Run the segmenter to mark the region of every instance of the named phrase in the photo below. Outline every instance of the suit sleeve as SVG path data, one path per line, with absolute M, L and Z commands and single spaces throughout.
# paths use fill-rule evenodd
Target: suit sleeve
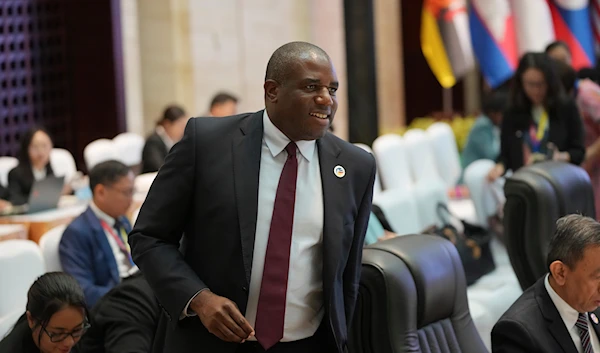
M 158 145 L 155 140 L 151 138 L 149 138 L 144 146 L 142 154 L 142 161 L 143 167 L 145 172 L 154 172 L 158 171 L 165 161 L 163 154 L 160 149 L 161 146 Z
M 354 225 L 354 236 L 347 264 L 343 275 L 344 297 L 344 301 L 346 316 L 346 324 L 350 327 L 355 308 L 361 271 L 362 254 L 366 232 L 371 211 L 373 192 L 373 188 L 376 170 L 376 165 L 373 155 L 369 154 L 371 167 L 370 177 L 366 186 Z
M 492 353 L 535 353 L 540 352 L 536 347 L 528 331 L 521 323 L 511 320 L 500 320 L 494 327 L 491 334 L 492 344 Z
M 510 162 L 510 153 L 512 136 L 514 133 L 512 124 L 511 120 L 513 114 L 509 111 L 504 113 L 501 125 L 500 142 L 500 153 L 497 158 L 495 162 L 503 164 L 506 171 L 513 166 Z
M 17 168 L 15 168 L 9 172 L 8 177 L 8 192 L 9 200 L 12 204 L 16 205 L 20 205 L 24 204 L 28 201 L 29 195 L 25 193 L 23 182 L 23 177 L 18 174 L 20 174 Z
M 9 198 L 8 193 L 8 189 L 7 189 L 1 185 L 0 186 L 0 199 L 4 200 L 8 200 Z
M 87 304 L 91 308 L 105 294 L 110 290 L 112 286 L 100 286 L 95 284 L 93 280 L 94 276 L 93 271 L 92 255 L 90 251 L 90 245 L 86 243 L 88 238 L 86 234 L 79 232 L 71 227 L 68 227 L 63 234 L 59 247 L 59 255 L 62 267 L 65 272 L 73 276 L 78 282 L 83 289 Z
M 179 247 L 184 229 L 193 208 L 194 182 L 196 176 L 195 153 L 196 119 L 190 119 L 186 127 L 184 137 L 172 149 L 149 191 L 129 238 L 134 261 L 142 271 L 171 320 L 176 321 L 190 299 L 199 291 L 208 288 L 185 261 Z
M 585 156 L 584 133 L 583 121 L 582 120 L 577 107 L 573 101 L 570 100 L 566 108 L 565 117 L 567 120 L 568 135 L 569 147 L 567 151 L 570 155 L 570 162 L 577 165 L 581 164 Z

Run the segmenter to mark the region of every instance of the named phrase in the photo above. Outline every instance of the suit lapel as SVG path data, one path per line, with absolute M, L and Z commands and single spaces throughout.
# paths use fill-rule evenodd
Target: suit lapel
M 564 353 L 578 353 L 578 352 L 566 327 L 559 313 L 545 288 L 545 276 L 536 283 L 536 298 L 542 314 L 546 320 L 548 325 L 548 329 L 561 347 Z
M 112 260 L 107 263 L 111 277 L 114 281 L 114 283 L 120 283 L 120 277 L 113 251 L 109 243 L 105 233 L 101 225 L 99 220 L 93 212 L 91 208 L 88 208 L 86 216 L 91 228 L 93 236 L 98 244 L 100 249 L 105 255 L 108 260 Z
M 263 111 L 259 111 L 244 120 L 239 130 L 234 137 L 232 149 L 235 192 L 240 230 L 242 254 L 247 283 L 250 284 L 256 226 L 258 198 L 259 172 L 260 168 L 261 152 L 263 133 Z
M 323 283 L 326 299 L 330 292 L 330 288 L 334 282 L 334 278 L 338 263 L 340 259 L 342 236 L 343 222 L 343 218 L 339 210 L 343 209 L 343 186 L 342 179 L 336 177 L 333 171 L 335 166 L 339 164 L 338 157 L 341 151 L 329 134 L 317 141 L 320 170 L 322 185 L 324 216 L 323 237 Z

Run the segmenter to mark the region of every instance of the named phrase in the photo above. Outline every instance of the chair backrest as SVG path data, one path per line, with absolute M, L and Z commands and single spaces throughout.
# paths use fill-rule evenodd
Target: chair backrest
M 383 188 L 386 189 L 398 188 L 403 189 L 410 188 L 412 184 L 412 180 L 409 167 L 409 158 L 407 154 L 405 144 L 401 136 L 394 134 L 387 134 L 376 138 L 373 144 L 373 150 L 375 154 Z
M 374 183 L 373 192 L 374 197 L 380 193 L 381 193 L 382 189 L 379 175 L 379 171 L 377 169 Z M 354 145 L 360 148 L 373 155 L 375 155 L 373 151 L 368 145 L 360 143 L 355 143 Z
M 454 133 L 451 127 L 446 123 L 440 122 L 436 122 L 429 127 L 426 132 L 430 141 L 431 146 L 433 150 L 438 172 L 440 176 L 444 181 L 447 187 L 454 187 L 460 178 L 462 170 L 458 148 Z
M 571 164 L 556 162 L 544 162 L 519 169 L 513 176 L 507 179 L 504 189 L 506 200 L 504 208 L 504 235 L 511 264 L 522 288 L 526 289 L 532 285 L 547 272 L 546 260 L 549 241 L 555 230 L 557 220 L 564 215 L 578 213 L 595 218 L 594 194 L 588 174 L 581 168 Z
M 487 176 L 490 171 L 495 165 L 494 161 L 485 159 L 481 159 L 475 161 L 468 165 L 464 172 L 464 182 L 468 189 L 476 212 L 478 224 L 487 228 L 488 217 L 496 213 L 499 206 L 498 201 L 498 197 L 494 194 L 495 190 L 492 188 L 497 188 L 501 189 L 502 180 L 499 178 L 493 183 L 488 182 Z M 498 183 L 500 186 L 493 185 Z
M 144 137 L 138 134 L 129 132 L 125 132 L 116 136 L 113 140 L 114 144 L 123 163 L 129 166 L 135 166 L 141 164 L 142 160 L 142 153 L 145 142 Z
M 443 181 L 440 176 L 431 142 L 424 130 L 418 129 L 411 129 L 406 132 L 403 137 L 405 144 L 412 176 L 414 182 L 422 182 L 432 180 Z
M 349 352 L 375 352 L 379 353 L 398 352 L 451 352 L 474 353 L 488 352 L 473 323 L 467 301 L 466 281 L 461 261 L 454 245 L 441 237 L 428 235 L 407 235 L 371 245 L 364 249 L 362 272 L 359 289 L 359 296 L 349 338 Z
M 400 235 L 411 234 L 419 232 L 423 229 L 423 223 L 420 217 L 418 203 L 414 192 L 410 189 L 388 189 L 374 195 L 373 203 L 381 208 L 389 224 L 394 232 Z
M 53 171 L 56 176 L 65 176 L 65 182 L 70 182 L 77 172 L 77 169 L 74 157 L 72 155 L 68 150 L 60 148 L 53 148 L 50 155 L 50 163 Z
M 145 194 L 147 194 L 152 184 L 158 173 L 156 172 L 150 172 L 152 173 L 147 173 L 141 174 L 137 176 L 136 177 L 134 181 L 134 185 L 136 193 Z
M 27 292 L 35 280 L 45 272 L 45 268 L 42 254 L 38 245 L 31 241 L 27 240 L 7 240 L 0 243 L 0 289 L 0 319 L 5 316 L 17 310 L 23 313 L 27 302 Z
M 88 144 L 84 149 L 84 158 L 88 171 L 92 169 L 96 165 L 102 162 L 110 160 L 117 160 L 121 161 L 118 150 L 112 140 L 106 139 L 98 139 Z
M 59 244 L 65 229 L 66 229 L 67 225 L 60 225 L 53 228 L 47 232 L 43 234 L 39 241 L 39 245 L 43 255 L 47 273 L 48 272 L 59 271 L 63 271 L 62 266 L 60 261 L 59 250 Z
M 5 188 L 8 184 L 8 175 L 10 171 L 18 165 L 18 159 L 14 157 L 7 156 L 4 156 L 0 157 L 0 185 L 4 186 Z

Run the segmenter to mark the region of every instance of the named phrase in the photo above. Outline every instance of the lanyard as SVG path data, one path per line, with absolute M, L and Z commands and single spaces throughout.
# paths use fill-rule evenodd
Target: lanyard
M 115 230 L 111 227 L 103 220 L 100 220 L 101 224 L 104 230 L 110 234 L 111 236 L 116 242 L 119 248 L 127 257 L 129 261 L 133 264 L 133 261 L 130 253 L 127 246 L 124 244 L 123 239 L 116 234 Z M 123 230 L 121 227 L 120 230 L 123 236 Z

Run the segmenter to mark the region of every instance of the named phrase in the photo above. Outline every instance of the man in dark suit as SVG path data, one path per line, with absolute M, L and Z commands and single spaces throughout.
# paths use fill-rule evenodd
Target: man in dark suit
M 356 301 L 364 237 L 370 212 L 375 169 L 373 156 L 327 132 L 337 108 L 337 78 L 330 57 L 321 49 L 309 43 L 293 42 L 285 45 L 275 51 L 268 63 L 264 87 L 266 111 L 221 118 L 194 118 L 188 123 L 183 139 L 173 148 L 150 190 L 130 237 L 133 256 L 154 291 L 171 323 L 166 330 L 165 352 L 203 352 L 345 352 L 348 332 Z M 185 246 L 178 250 L 183 233 Z
M 585 353 L 600 352 L 599 336 L 600 300 L 600 224 L 593 219 L 577 215 L 568 215 L 558 220 L 556 231 L 549 245 L 548 263 L 549 273 L 524 292 L 495 325 L 492 332 L 492 347 L 494 353 L 540 353 L 544 352 Z
M 88 306 L 92 307 L 101 297 L 125 278 L 136 272 L 138 268 L 133 264 L 127 244 L 126 236 L 131 227 L 125 216 L 132 202 L 134 182 L 134 176 L 130 168 L 117 161 L 107 161 L 97 165 L 90 171 L 89 178 L 93 195 L 93 199 L 86 211 L 79 216 L 66 228 L 59 245 L 60 260 L 64 271 L 70 274 L 77 279 L 84 291 Z
M 78 344 L 80 352 L 91 353 L 149 353 L 152 349 L 156 328 L 161 310 L 152 291 L 144 277 L 139 272 L 115 287 L 100 299 L 96 304 L 91 313 L 91 327 Z

